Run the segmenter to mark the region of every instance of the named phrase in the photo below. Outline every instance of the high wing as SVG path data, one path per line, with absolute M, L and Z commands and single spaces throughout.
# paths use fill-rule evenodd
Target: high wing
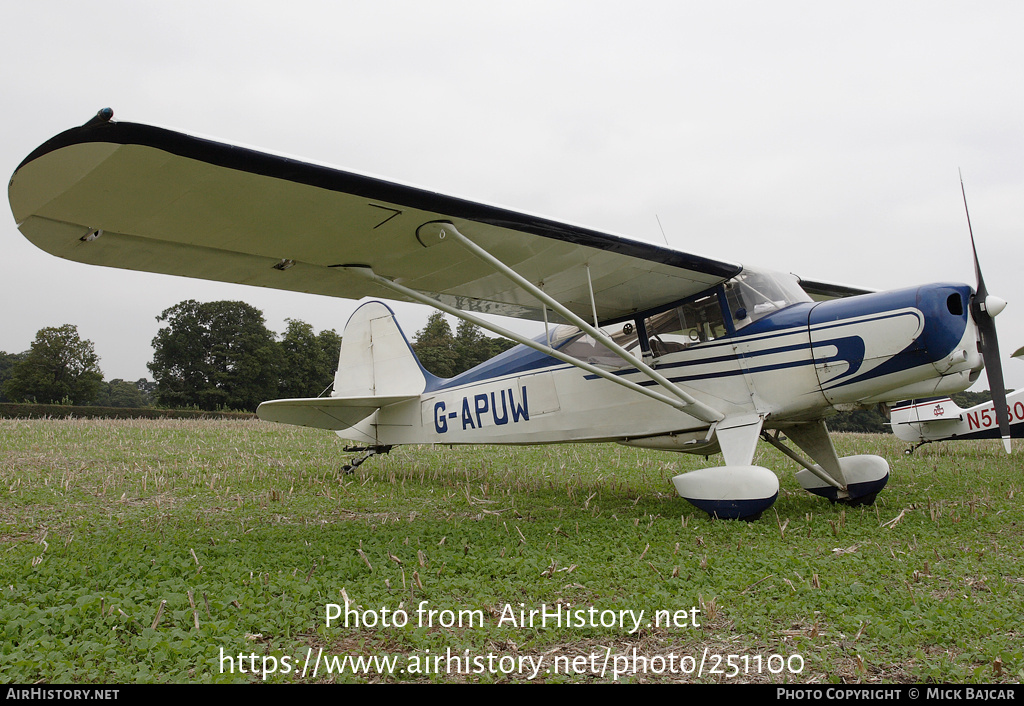
M 831 283 L 804 279 L 798 277 L 801 288 L 815 301 L 827 301 L 829 300 L 872 293 L 877 290 L 866 289 L 843 284 Z
M 458 309 L 541 320 L 545 314 L 540 302 L 464 247 L 430 247 L 431 225 L 445 222 L 580 317 L 612 320 L 680 300 L 739 274 L 741 266 L 420 189 L 140 124 L 115 122 L 107 109 L 86 124 L 57 135 L 28 156 L 10 179 L 9 200 L 19 228 L 32 243 L 55 255 L 79 262 L 357 299 L 367 296 L 403 298 L 344 266 L 363 265 L 383 277 Z

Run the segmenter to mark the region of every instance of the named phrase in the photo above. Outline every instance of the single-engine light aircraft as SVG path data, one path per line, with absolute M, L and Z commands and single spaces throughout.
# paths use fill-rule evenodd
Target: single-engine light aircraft
M 915 444 L 905 452 L 909 455 L 920 446 L 937 441 L 975 439 L 991 439 L 999 437 L 1000 431 L 994 403 L 990 401 L 976 405 L 966 410 L 962 409 L 949 397 L 910 400 L 893 406 L 891 410 L 890 421 L 893 432 L 898 438 Z M 1005 401 L 1010 424 L 1010 437 L 1015 438 L 1024 438 L 1024 389 L 1006 395 Z M 1024 348 L 1019 348 L 1011 357 L 1024 359 Z
M 9 183 L 9 199 L 18 227 L 31 242 L 54 255 L 86 263 L 357 299 L 375 297 L 424 303 L 521 344 L 449 380 L 423 370 L 388 306 L 375 300 L 358 308 L 346 324 L 332 396 L 264 402 L 257 411 L 262 419 L 332 430 L 361 444 L 368 457 L 399 444 L 541 444 L 565 442 L 608 442 L 704 455 L 722 453 L 724 464 L 681 474 L 672 479 L 678 493 L 706 513 L 723 518 L 756 518 L 778 498 L 778 476 L 752 462 L 760 438 L 778 448 L 803 468 L 796 475 L 804 489 L 840 503 L 870 503 L 889 479 L 889 464 L 874 454 L 837 457 L 824 420 L 835 410 L 964 391 L 986 366 L 994 395 L 1004 390 L 993 318 L 1006 302 L 987 294 L 975 254 L 977 285 L 938 283 L 880 292 L 838 286 L 683 252 L 552 220 L 145 125 L 117 122 L 106 108 L 88 122 L 51 138 L 22 161 Z M 530 339 L 478 315 L 498 314 L 543 322 L 544 332 Z M 998 426 L 1009 450 L 1005 400 L 997 400 Z

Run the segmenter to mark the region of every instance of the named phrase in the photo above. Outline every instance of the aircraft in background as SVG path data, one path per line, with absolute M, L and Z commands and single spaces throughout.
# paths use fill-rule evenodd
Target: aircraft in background
M 993 392 L 1004 389 L 993 318 L 1006 303 L 987 293 L 975 255 L 977 285 L 937 283 L 879 293 L 833 285 L 705 257 L 514 211 L 140 124 L 117 122 L 106 108 L 87 123 L 59 134 L 32 152 L 12 175 L 8 197 L 19 228 L 39 248 L 74 261 L 356 299 L 375 297 L 421 302 L 522 344 L 452 379 L 438 379 L 421 367 L 388 307 L 380 302 L 365 303 L 347 321 L 332 396 L 265 402 L 257 412 L 262 419 L 327 429 L 360 442 L 369 455 L 399 444 L 533 444 L 612 441 L 644 448 L 723 456 L 724 464 L 677 475 L 672 481 L 681 496 L 715 517 L 756 518 L 776 500 L 780 486 L 775 472 L 752 463 L 759 439 L 777 447 L 802 467 L 796 476 L 805 489 L 839 503 L 871 503 L 889 479 L 889 464 L 877 455 L 837 456 L 824 420 L 832 411 L 965 390 L 986 366 Z M 543 321 L 544 333 L 530 339 L 481 317 L 485 313 Z M 1009 421 L 1003 399 L 995 407 L 1001 435 L 1009 452 Z
M 899 438 L 914 444 L 905 453 L 910 454 L 922 445 L 938 441 L 973 439 L 991 439 L 1000 438 L 1000 431 L 994 403 L 989 401 L 964 410 L 947 397 L 909 401 L 893 406 L 890 415 L 890 422 L 894 434 Z M 1006 395 L 1005 402 L 1009 419 L 1010 437 L 1015 438 L 1024 438 L 1024 390 L 1018 390 Z M 1016 351 L 1011 357 L 1024 358 L 1024 346 Z

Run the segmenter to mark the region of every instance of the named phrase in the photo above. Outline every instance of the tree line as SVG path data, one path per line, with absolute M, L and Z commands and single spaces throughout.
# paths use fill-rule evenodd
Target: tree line
M 342 338 L 333 329 L 315 333 L 311 325 L 298 319 L 286 319 L 287 329 L 280 337 L 267 327 L 262 311 L 240 301 L 199 302 L 188 299 L 162 312 L 157 318 L 162 325 L 152 342 L 154 355 L 147 367 L 154 378 L 135 381 L 113 380 L 105 383 L 93 342 L 81 337 L 76 326 L 69 324 L 41 329 L 27 351 L 15 354 L 0 352 L 0 401 L 121 407 L 153 406 L 207 410 L 254 410 L 260 402 L 278 397 L 316 397 L 332 384 Z
M 877 405 L 870 408 L 837 413 L 827 419 L 828 427 L 831 431 L 863 433 L 887 433 L 892 432 L 886 415 Z M 991 393 L 986 390 L 979 392 L 973 392 L 967 391 L 953 394 L 949 397 L 964 410 L 991 400 Z
M 333 329 L 315 333 L 312 325 L 297 319 L 286 319 L 287 329 L 279 336 L 267 328 L 263 312 L 241 301 L 200 302 L 188 299 L 162 312 L 157 319 L 162 325 L 153 341 L 153 359 L 147 366 L 154 379 L 105 381 L 93 343 L 81 337 L 76 326 L 70 324 L 40 329 L 28 350 L 20 353 L 0 352 L 0 402 L 33 402 L 43 404 L 97 405 L 113 407 L 160 407 L 184 409 L 253 411 L 264 400 L 289 397 L 315 397 L 323 394 L 332 386 L 342 339 Z M 460 323 L 454 335 L 442 313 L 433 314 L 411 344 L 427 370 L 441 377 L 451 377 L 513 345 L 508 341 L 486 337 L 474 324 Z
M 279 336 L 267 328 L 263 312 L 241 301 L 198 302 L 188 299 L 162 312 L 156 319 L 163 324 L 153 341 L 154 356 L 148 367 L 154 380 L 142 379 L 133 382 L 117 379 L 105 382 L 92 341 L 81 338 L 74 324 L 40 329 L 28 351 L 13 354 L 0 351 L 0 402 L 27 402 L 118 407 L 156 406 L 181 409 L 253 411 L 264 400 L 291 397 L 315 397 L 326 393 L 332 384 L 342 339 L 333 329 L 315 333 L 311 325 L 298 319 L 286 319 L 287 329 Z M 479 327 L 461 320 L 454 332 L 442 312 L 434 312 L 411 344 L 425 370 L 446 379 L 471 368 L 515 345 L 510 340 L 487 337 Z M 829 428 L 835 431 L 886 433 L 890 430 L 885 415 L 876 408 L 841 413 L 829 418 Z M 952 398 L 965 409 L 990 399 L 988 392 L 961 392 Z

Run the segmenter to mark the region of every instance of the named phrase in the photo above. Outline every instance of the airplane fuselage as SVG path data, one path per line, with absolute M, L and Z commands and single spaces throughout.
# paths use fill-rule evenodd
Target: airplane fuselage
M 650 359 L 658 372 L 726 415 L 753 413 L 764 417 L 766 428 L 823 418 L 831 409 L 864 406 L 916 396 L 948 394 L 968 388 L 981 366 L 976 332 L 967 315 L 972 289 L 965 284 L 937 284 L 821 302 L 775 302 L 783 305 L 749 323 L 750 313 L 738 308 L 727 283 L 668 310 L 649 313 L 602 327 L 636 357 Z M 709 444 L 708 423 L 525 346 L 518 346 L 450 380 L 426 374 L 427 384 L 421 398 L 383 408 L 355 428 L 377 444 L 430 443 L 463 444 L 502 443 L 530 444 L 575 441 L 621 441 L 640 446 L 706 453 Z M 644 386 L 653 384 L 640 371 L 579 332 L 564 327 L 544 334 L 555 348 Z
M 993 402 L 989 401 L 964 410 L 949 398 L 912 399 L 892 408 L 892 431 L 898 438 L 912 443 L 921 444 L 954 439 L 1000 439 L 1000 432 Z M 1010 437 L 1015 438 L 1024 438 L 1024 390 L 1018 390 L 1006 396 L 1006 407 L 1010 425 Z

